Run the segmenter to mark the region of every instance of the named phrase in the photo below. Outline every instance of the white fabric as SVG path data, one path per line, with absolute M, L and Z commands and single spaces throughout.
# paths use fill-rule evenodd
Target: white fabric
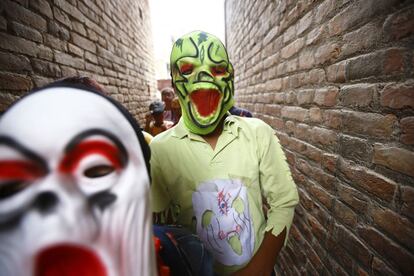
M 254 248 L 254 237 L 252 221 L 250 216 L 246 188 L 239 179 L 233 179 L 231 180 L 214 180 L 201 183 L 193 194 L 192 201 L 197 223 L 197 233 L 205 245 L 217 260 L 226 265 L 240 265 L 251 259 Z M 230 238 L 234 239 L 233 243 L 241 245 L 236 249 L 231 246 Z

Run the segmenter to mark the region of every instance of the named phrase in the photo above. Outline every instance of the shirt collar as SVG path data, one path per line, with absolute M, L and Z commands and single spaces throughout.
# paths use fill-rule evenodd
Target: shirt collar
M 183 137 L 188 136 L 190 138 L 195 140 L 199 140 L 201 137 L 198 135 L 191 132 L 186 128 L 184 123 L 183 118 L 180 118 L 171 135 L 180 139 L 185 138 Z M 235 116 L 234 116 L 229 113 L 226 114 L 228 115 L 225 119 L 224 124 L 223 131 L 226 131 L 237 137 L 239 133 L 240 124 L 238 120 L 236 120 Z

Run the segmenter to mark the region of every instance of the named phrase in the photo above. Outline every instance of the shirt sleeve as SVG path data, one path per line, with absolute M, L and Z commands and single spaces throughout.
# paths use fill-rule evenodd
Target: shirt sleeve
M 152 153 L 151 154 L 150 164 L 151 166 L 151 202 L 152 212 L 158 213 L 164 211 L 169 206 L 171 199 L 170 199 L 168 191 L 166 187 L 165 177 L 163 172 L 161 168 L 162 168 L 157 155 L 157 152 L 152 142 L 150 145 Z
M 288 239 L 288 235 L 293 219 L 295 206 L 299 203 L 299 198 L 296 186 L 291 175 L 290 169 L 284 153 L 277 137 L 275 136 L 272 128 L 266 125 L 263 131 L 258 131 L 258 137 L 260 156 L 260 163 L 259 167 L 260 173 L 260 180 L 263 197 L 266 199 L 270 207 L 267 216 L 267 223 L 265 228 L 265 232 L 271 231 L 273 235 L 278 236 L 286 227 L 286 234 L 285 245 Z

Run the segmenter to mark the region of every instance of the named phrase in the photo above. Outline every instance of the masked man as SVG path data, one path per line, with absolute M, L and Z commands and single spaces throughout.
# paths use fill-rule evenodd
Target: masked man
M 112 100 L 100 94 L 94 89 L 81 84 L 57 83 L 30 94 L 19 101 L 6 111 L 0 120 L 0 274 L 6 276 L 49 276 L 68 275 L 105 276 L 156 275 L 151 215 L 149 204 L 149 179 L 148 175 L 149 149 L 137 124 L 125 109 Z
M 224 46 L 217 38 L 204 32 L 197 31 L 186 35 L 176 41 L 171 52 L 171 72 L 174 89 L 179 99 L 182 111 L 182 117 L 176 126 L 154 138 L 150 145 L 152 152 L 151 163 L 153 210 L 195 231 L 215 258 L 215 270 L 219 275 L 234 273 L 241 275 L 271 275 L 278 254 L 286 239 L 294 214 L 294 208 L 298 201 L 298 194 L 282 149 L 270 126 L 258 119 L 233 116 L 227 112 L 234 104 L 233 69 Z M 263 197 L 270 207 L 266 215 L 262 210 Z

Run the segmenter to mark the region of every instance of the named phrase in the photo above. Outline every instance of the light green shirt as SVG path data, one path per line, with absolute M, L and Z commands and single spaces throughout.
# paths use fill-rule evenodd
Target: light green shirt
M 154 137 L 151 143 L 152 208 L 154 212 L 162 212 L 169 208 L 173 211 L 177 223 L 195 231 L 220 264 L 216 264 L 216 271 L 221 274 L 231 273 L 243 267 L 259 248 L 265 232 L 270 231 L 277 237 L 286 226 L 288 234 L 293 218 L 295 206 L 298 202 L 298 194 L 289 169 L 284 153 L 272 128 L 259 119 L 228 116 L 225 120 L 224 129 L 218 140 L 214 150 L 201 136 L 189 132 L 181 121 L 173 128 Z M 262 201 L 264 197 L 270 207 L 265 220 Z

